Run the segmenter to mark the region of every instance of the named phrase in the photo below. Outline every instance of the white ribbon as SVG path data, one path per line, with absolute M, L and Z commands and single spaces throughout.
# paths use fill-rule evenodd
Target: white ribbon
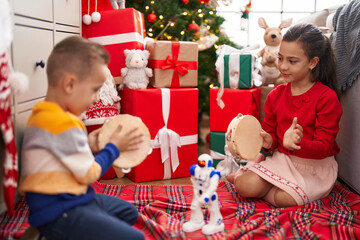
M 221 173 L 221 176 L 226 176 L 231 173 L 237 171 L 239 168 L 239 166 L 235 160 L 234 161 L 235 157 L 233 157 L 228 149 L 227 145 L 226 144 L 224 148 L 225 152 L 225 155 L 218 152 L 216 152 L 212 150 L 210 150 L 210 156 L 214 159 L 224 159 L 218 163 L 216 169 L 217 170 Z
M 162 163 L 164 164 L 164 175 L 163 179 L 167 179 L 171 178 L 171 169 L 173 173 L 180 164 L 178 154 L 178 147 L 185 145 L 193 144 L 197 143 L 198 138 L 197 134 L 186 136 L 180 137 L 180 135 L 174 131 L 167 128 L 167 126 L 170 110 L 170 89 L 166 88 L 161 88 L 162 102 L 162 110 L 163 118 L 165 126 L 159 130 L 154 140 L 151 140 L 151 148 L 160 148 L 161 152 Z
M 238 87 L 240 74 L 240 56 L 241 54 L 237 52 L 236 52 L 229 54 L 229 82 L 230 88 L 235 89 L 239 88 Z
M 112 35 L 102 36 L 89 38 L 89 40 L 100 44 L 103 45 L 108 45 L 124 43 L 129 42 L 138 42 L 142 44 L 144 44 L 144 39 L 142 35 L 137 32 L 132 32 L 130 33 L 116 34 Z

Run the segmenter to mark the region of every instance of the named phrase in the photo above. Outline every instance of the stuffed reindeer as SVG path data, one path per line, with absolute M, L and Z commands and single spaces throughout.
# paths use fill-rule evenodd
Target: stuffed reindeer
M 280 73 L 277 68 L 277 56 L 282 38 L 282 34 L 281 29 L 288 27 L 292 24 L 292 18 L 283 20 L 278 27 L 269 27 L 264 18 L 260 17 L 258 20 L 258 23 L 261 28 L 265 29 L 264 37 L 264 41 L 266 46 L 258 52 L 258 56 L 262 58 L 261 60 L 261 64 L 263 68 L 261 72 L 263 85 L 273 84 L 277 85 L 283 82 L 278 78 L 281 78 Z

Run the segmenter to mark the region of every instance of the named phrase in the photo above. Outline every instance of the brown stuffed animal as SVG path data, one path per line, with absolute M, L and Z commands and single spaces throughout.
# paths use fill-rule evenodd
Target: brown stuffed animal
M 261 28 L 265 29 L 264 37 L 264 41 L 266 46 L 258 52 L 258 57 L 262 57 L 261 64 L 263 68 L 261 72 L 263 85 L 273 84 L 277 85 L 283 83 L 281 79 L 280 73 L 277 68 L 277 56 L 282 38 L 281 29 L 288 27 L 292 24 L 292 18 L 283 20 L 278 27 L 269 27 L 264 18 L 260 17 L 258 20 L 258 23 Z

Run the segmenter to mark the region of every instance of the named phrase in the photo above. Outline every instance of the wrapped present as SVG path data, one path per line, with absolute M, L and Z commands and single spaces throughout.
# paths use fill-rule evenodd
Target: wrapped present
M 224 66 L 223 73 L 222 77 L 219 73 L 219 78 L 223 77 L 224 87 L 227 88 L 237 89 L 246 88 L 251 88 L 253 84 L 252 83 L 252 77 L 251 79 L 253 60 L 253 56 L 250 54 L 233 53 L 222 56 L 218 56 L 224 58 L 223 60 Z
M 142 89 L 133 89 L 125 88 L 119 93 L 122 99 L 121 104 L 122 113 L 126 113 L 131 115 L 140 117 L 150 131 L 152 151 L 142 163 L 130 171 L 127 176 L 135 182 L 140 182 L 164 179 L 176 178 L 190 176 L 189 170 L 191 166 L 197 162 L 198 119 L 198 88 L 182 88 L 172 89 L 164 88 L 158 89 L 154 88 Z
M 209 144 L 210 154 L 213 158 L 214 162 L 213 167 L 217 168 L 216 167 L 216 166 L 221 160 L 225 159 L 225 152 L 224 148 L 226 143 L 225 140 L 225 132 L 212 132 L 211 130 L 209 136 L 210 134 Z
M 222 109 L 217 103 L 217 95 L 220 88 L 211 88 L 209 94 L 210 99 L 209 103 L 210 107 L 210 131 L 221 132 L 226 132 L 229 124 L 233 118 L 237 116 L 238 112 L 244 115 L 251 115 L 255 117 L 260 121 L 260 112 L 261 92 L 261 88 L 239 89 L 223 89 L 224 91 L 223 100 L 226 105 Z
M 86 14 L 90 14 L 97 11 L 98 12 L 109 10 L 111 10 L 113 9 L 109 0 L 99 1 L 93 1 L 89 2 L 88 0 L 82 0 L 82 16 Z
M 225 45 L 217 50 L 218 57 L 215 64 L 218 75 L 218 81 L 220 85 L 220 90 L 218 93 L 217 102 L 220 107 L 224 109 L 224 102 L 222 101 L 223 89 L 226 88 L 238 89 L 239 88 L 249 88 L 253 87 L 254 83 L 251 75 L 256 75 L 256 71 L 255 66 L 256 60 L 254 55 L 246 52 L 247 51 L 238 50 L 231 47 Z
M 150 80 L 150 85 L 158 88 L 169 87 L 197 87 L 198 63 L 198 44 L 194 42 L 174 41 L 153 41 L 146 44 L 146 49 L 150 52 L 150 56 L 148 64 L 148 67 L 153 68 L 154 76 Z
M 105 11 L 101 12 L 101 21 L 99 22 L 88 25 L 82 24 L 82 36 L 92 41 L 102 44 L 109 53 L 110 57 L 109 68 L 117 83 L 119 83 L 121 74 L 121 68 L 125 67 L 125 60 L 124 49 L 144 49 L 144 36 L 145 38 L 144 18 L 142 13 L 132 8 Z
M 210 131 L 210 142 L 209 146 L 210 150 L 210 154 L 214 160 L 215 165 L 217 170 L 221 173 L 222 176 L 225 176 L 232 172 L 235 172 L 239 167 L 241 165 L 245 166 L 246 165 L 248 161 L 246 160 L 240 159 L 240 161 L 236 163 L 235 159 L 227 148 L 225 138 L 227 133 L 223 132 L 214 132 Z

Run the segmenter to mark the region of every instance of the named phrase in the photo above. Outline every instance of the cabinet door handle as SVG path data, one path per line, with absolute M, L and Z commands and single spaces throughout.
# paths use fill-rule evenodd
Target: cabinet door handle
M 43 68 L 45 67 L 45 63 L 42 59 L 40 62 L 36 62 L 36 67 L 41 66 L 39 67 Z

